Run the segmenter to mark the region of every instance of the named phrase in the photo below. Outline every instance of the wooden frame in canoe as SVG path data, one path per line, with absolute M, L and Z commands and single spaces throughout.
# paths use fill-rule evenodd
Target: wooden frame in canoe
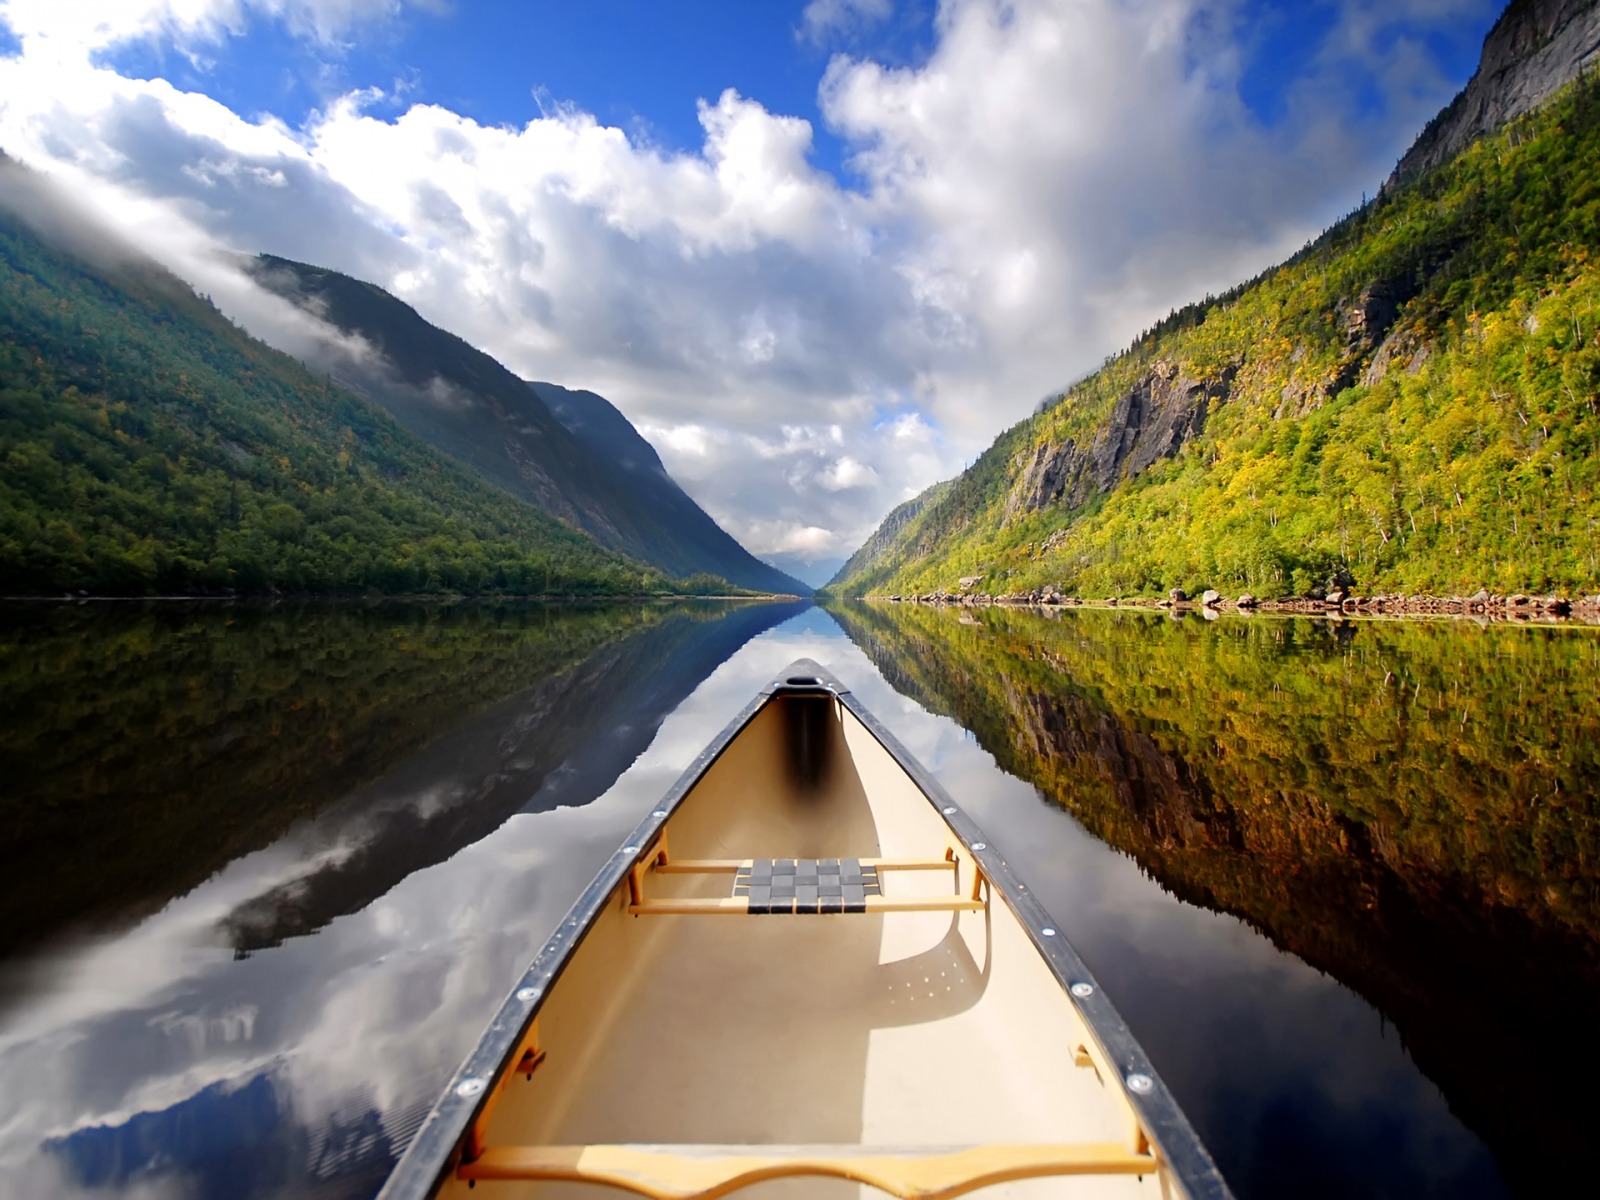
M 955 1196 L 1228 1198 L 1231 1194 L 1198 1137 L 1081 960 L 999 853 L 937 782 L 834 676 L 802 659 L 764 688 L 694 762 L 603 868 L 526 971 L 411 1143 L 379 1200 L 461 1195 L 567 1197 L 643 1196 L 659 1200 L 890 1195 L 925 1200 Z

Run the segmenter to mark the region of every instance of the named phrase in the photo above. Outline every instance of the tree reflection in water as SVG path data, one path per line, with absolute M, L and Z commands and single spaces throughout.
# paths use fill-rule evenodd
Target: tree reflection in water
M 1214 622 L 1092 610 L 966 612 L 912 605 L 851 604 L 831 611 L 897 690 L 970 729 L 1003 770 L 1028 781 L 1185 901 L 1237 915 L 1283 947 L 1364 995 L 1394 1026 L 1418 1066 L 1442 1089 L 1452 1109 L 1489 1144 L 1513 1188 L 1532 1187 L 1586 1135 L 1593 1105 L 1572 1103 L 1562 1080 L 1596 1078 L 1600 1044 L 1589 1031 L 1600 1002 L 1600 781 L 1600 637 L 1592 630 L 1407 622 L 1350 622 L 1236 617 Z

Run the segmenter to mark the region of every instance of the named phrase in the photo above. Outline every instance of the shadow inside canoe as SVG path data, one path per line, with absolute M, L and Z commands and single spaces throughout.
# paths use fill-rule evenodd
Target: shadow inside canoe
M 632 959 L 627 991 L 571 1070 L 557 1068 L 569 1090 L 562 1101 L 534 1102 L 527 1134 L 545 1143 L 847 1144 L 883 1140 L 882 1115 L 898 1096 L 950 1085 L 947 1065 L 939 1056 L 907 1051 L 926 1044 L 925 1031 L 896 1032 L 953 1019 L 980 1003 L 992 976 L 988 915 L 933 912 L 799 916 L 665 915 L 623 919 L 614 941 L 596 942 L 583 958 Z M 886 840 L 897 857 L 905 857 L 905 836 L 883 839 L 833 701 L 782 698 L 757 715 L 685 800 L 668 828 L 676 859 L 879 857 Z M 757 1199 L 860 1196 L 860 1185 L 814 1177 L 764 1182 L 739 1193 Z M 730 876 L 678 876 L 658 881 L 676 897 L 727 896 Z M 530 1192 L 542 1196 L 595 1196 L 586 1185 L 547 1184 Z M 560 1053 L 559 1022 L 550 1022 L 547 1066 L 556 1067 Z M 943 854 L 942 824 L 921 853 L 936 859 Z

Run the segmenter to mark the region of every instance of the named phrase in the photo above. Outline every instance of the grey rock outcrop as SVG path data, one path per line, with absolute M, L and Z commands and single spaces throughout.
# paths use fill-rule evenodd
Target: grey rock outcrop
M 1345 344 L 1340 358 L 1331 374 L 1309 379 L 1296 376 L 1283 388 L 1274 419 L 1304 416 L 1364 378 L 1375 370 L 1372 366 L 1391 344 L 1387 337 L 1404 305 L 1416 294 L 1415 280 L 1381 280 L 1368 286 L 1356 298 L 1340 305 Z M 1379 378 L 1388 362 L 1386 357 L 1383 366 L 1377 369 Z
M 1118 400 L 1091 444 L 1083 448 L 1070 438 L 1058 443 L 1042 443 L 1016 461 L 1018 479 L 1007 501 L 1007 520 L 1057 504 L 1071 508 L 1079 506 L 1098 493 L 1108 492 L 1124 479 L 1134 477 L 1163 458 L 1175 457 L 1184 445 L 1201 432 L 1212 405 L 1226 399 L 1237 368 L 1231 365 L 1214 381 L 1196 379 L 1169 362 L 1158 362 L 1142 375 Z
M 1479 137 L 1532 110 L 1584 70 L 1600 65 L 1600 0 L 1513 0 L 1486 37 L 1478 70 L 1452 103 L 1430 122 L 1383 185 L 1386 191 L 1446 161 Z

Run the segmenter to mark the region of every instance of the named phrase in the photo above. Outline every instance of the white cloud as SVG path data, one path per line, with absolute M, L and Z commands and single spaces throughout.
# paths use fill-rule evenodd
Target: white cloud
M 837 35 L 858 32 L 887 19 L 893 11 L 893 0 L 810 0 L 802 14 L 800 36 L 819 45 Z
M 847 455 L 835 460 L 819 477 L 820 485 L 830 491 L 842 491 L 861 488 L 877 481 L 879 476 L 872 468 Z
M 800 530 L 810 551 L 847 555 L 890 507 L 967 463 L 1005 426 L 1173 306 L 1234 283 L 1286 253 L 1382 178 L 1407 139 L 1450 90 L 1405 28 L 1436 28 L 1488 0 L 1349 0 L 1274 128 L 1263 127 L 1238 98 L 1243 13 L 1232 0 L 944 0 L 926 62 L 892 68 L 865 56 L 835 56 L 819 84 L 822 116 L 850 148 L 862 184 L 849 188 L 812 164 L 813 125 L 729 90 L 698 105 L 705 140 L 697 153 L 670 153 L 565 106 L 518 127 L 487 126 L 436 104 L 392 112 L 391 98 L 369 89 L 339 97 L 297 129 L 270 115 L 249 120 L 206 97 L 95 65 L 94 52 L 122 40 L 159 36 L 187 46 L 230 36 L 254 18 L 276 18 L 302 38 L 331 42 L 402 11 L 400 0 L 89 0 L 83 4 L 6 0 L 2 12 L 22 40 L 22 54 L 0 62 L 0 146 L 59 177 L 251 328 L 293 349 L 315 334 L 241 280 L 218 251 L 266 251 L 341 269 L 383 285 L 524 375 L 605 393 L 654 439 L 670 472 L 755 553 L 790 553 Z M 1388 101 L 1377 117 L 1360 110 L 1350 64 L 1359 60 Z M 819 21 L 883 17 L 884 5 L 812 5 Z
M 326 44 L 333 43 L 357 27 L 396 17 L 408 6 L 439 12 L 447 7 L 445 0 L 69 0 L 7 0 L 3 8 L 6 20 L 31 53 L 43 51 L 75 58 L 84 50 L 100 50 L 124 42 L 164 36 L 186 52 L 243 32 L 252 16 L 281 22 L 294 34 Z
M 775 551 L 798 554 L 825 554 L 832 548 L 834 540 L 833 531 L 816 526 L 789 525 L 780 528 L 770 541 Z
M 682 457 L 708 458 L 712 450 L 712 434 L 703 427 L 692 425 L 669 427 L 653 427 L 641 424 L 641 432 L 662 452 Z

